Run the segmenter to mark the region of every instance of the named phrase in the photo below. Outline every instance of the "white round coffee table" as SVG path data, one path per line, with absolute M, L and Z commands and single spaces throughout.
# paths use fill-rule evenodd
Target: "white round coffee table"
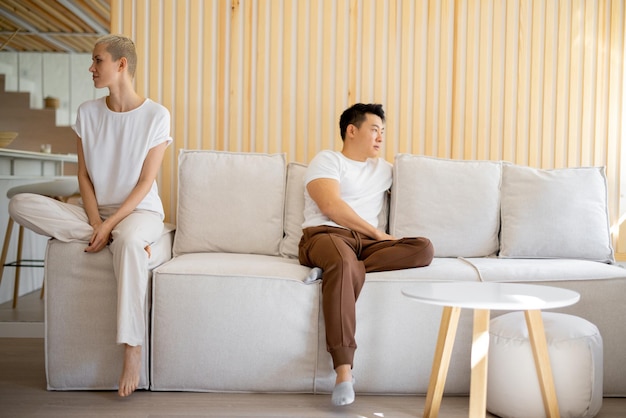
M 559 417 L 559 412 L 541 314 L 541 310 L 568 306 L 577 303 L 581 296 L 575 291 L 550 286 L 508 283 L 466 282 L 419 282 L 406 287 L 401 293 L 414 300 L 429 304 L 443 306 L 443 311 L 423 417 L 436 417 L 439 411 L 460 313 L 462 308 L 474 309 L 473 335 L 471 353 L 470 417 L 486 417 L 487 364 L 489 341 L 489 332 L 490 310 L 513 310 L 524 311 L 547 417 Z

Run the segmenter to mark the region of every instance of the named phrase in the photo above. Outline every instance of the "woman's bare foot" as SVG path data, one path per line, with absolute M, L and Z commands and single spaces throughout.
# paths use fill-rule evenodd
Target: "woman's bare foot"
M 125 345 L 124 362 L 123 370 L 119 382 L 119 387 L 118 392 L 119 396 L 124 397 L 131 395 L 138 387 L 140 378 L 141 362 L 141 346 L 135 346 Z

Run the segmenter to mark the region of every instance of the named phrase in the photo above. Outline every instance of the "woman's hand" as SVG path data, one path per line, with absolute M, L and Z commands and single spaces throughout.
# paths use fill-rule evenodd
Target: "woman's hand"
M 90 240 L 89 244 L 84 251 L 94 253 L 101 251 L 111 240 L 111 232 L 113 228 L 110 224 L 111 223 L 106 221 L 102 221 L 94 225 L 92 225 L 93 229 L 93 233 Z

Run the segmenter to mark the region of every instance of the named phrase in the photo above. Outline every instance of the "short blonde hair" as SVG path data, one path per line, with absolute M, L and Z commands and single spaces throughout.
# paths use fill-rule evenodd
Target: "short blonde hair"
M 131 77 L 134 77 L 137 63 L 137 56 L 134 42 L 130 38 L 120 35 L 105 35 L 96 41 L 95 45 L 104 44 L 106 45 L 106 49 L 111 55 L 114 61 L 116 61 L 123 57 L 126 58 L 128 65 L 128 72 Z

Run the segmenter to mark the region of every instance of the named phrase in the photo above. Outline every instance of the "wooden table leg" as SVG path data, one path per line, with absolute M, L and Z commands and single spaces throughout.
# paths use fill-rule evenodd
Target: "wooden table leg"
M 444 307 L 443 310 L 439 332 L 428 389 L 423 416 L 425 418 L 433 418 L 438 416 L 442 398 L 456 332 L 459 320 L 461 308 L 455 307 Z
M 488 366 L 489 332 L 490 311 L 482 309 L 475 309 L 474 314 L 473 335 L 471 351 L 471 376 L 469 417 L 486 417 L 487 374 Z
M 549 356 L 546 339 L 544 326 L 540 310 L 529 310 L 524 312 L 529 333 L 529 337 L 532 349 L 544 405 L 546 416 L 550 418 L 555 418 L 560 416 Z

